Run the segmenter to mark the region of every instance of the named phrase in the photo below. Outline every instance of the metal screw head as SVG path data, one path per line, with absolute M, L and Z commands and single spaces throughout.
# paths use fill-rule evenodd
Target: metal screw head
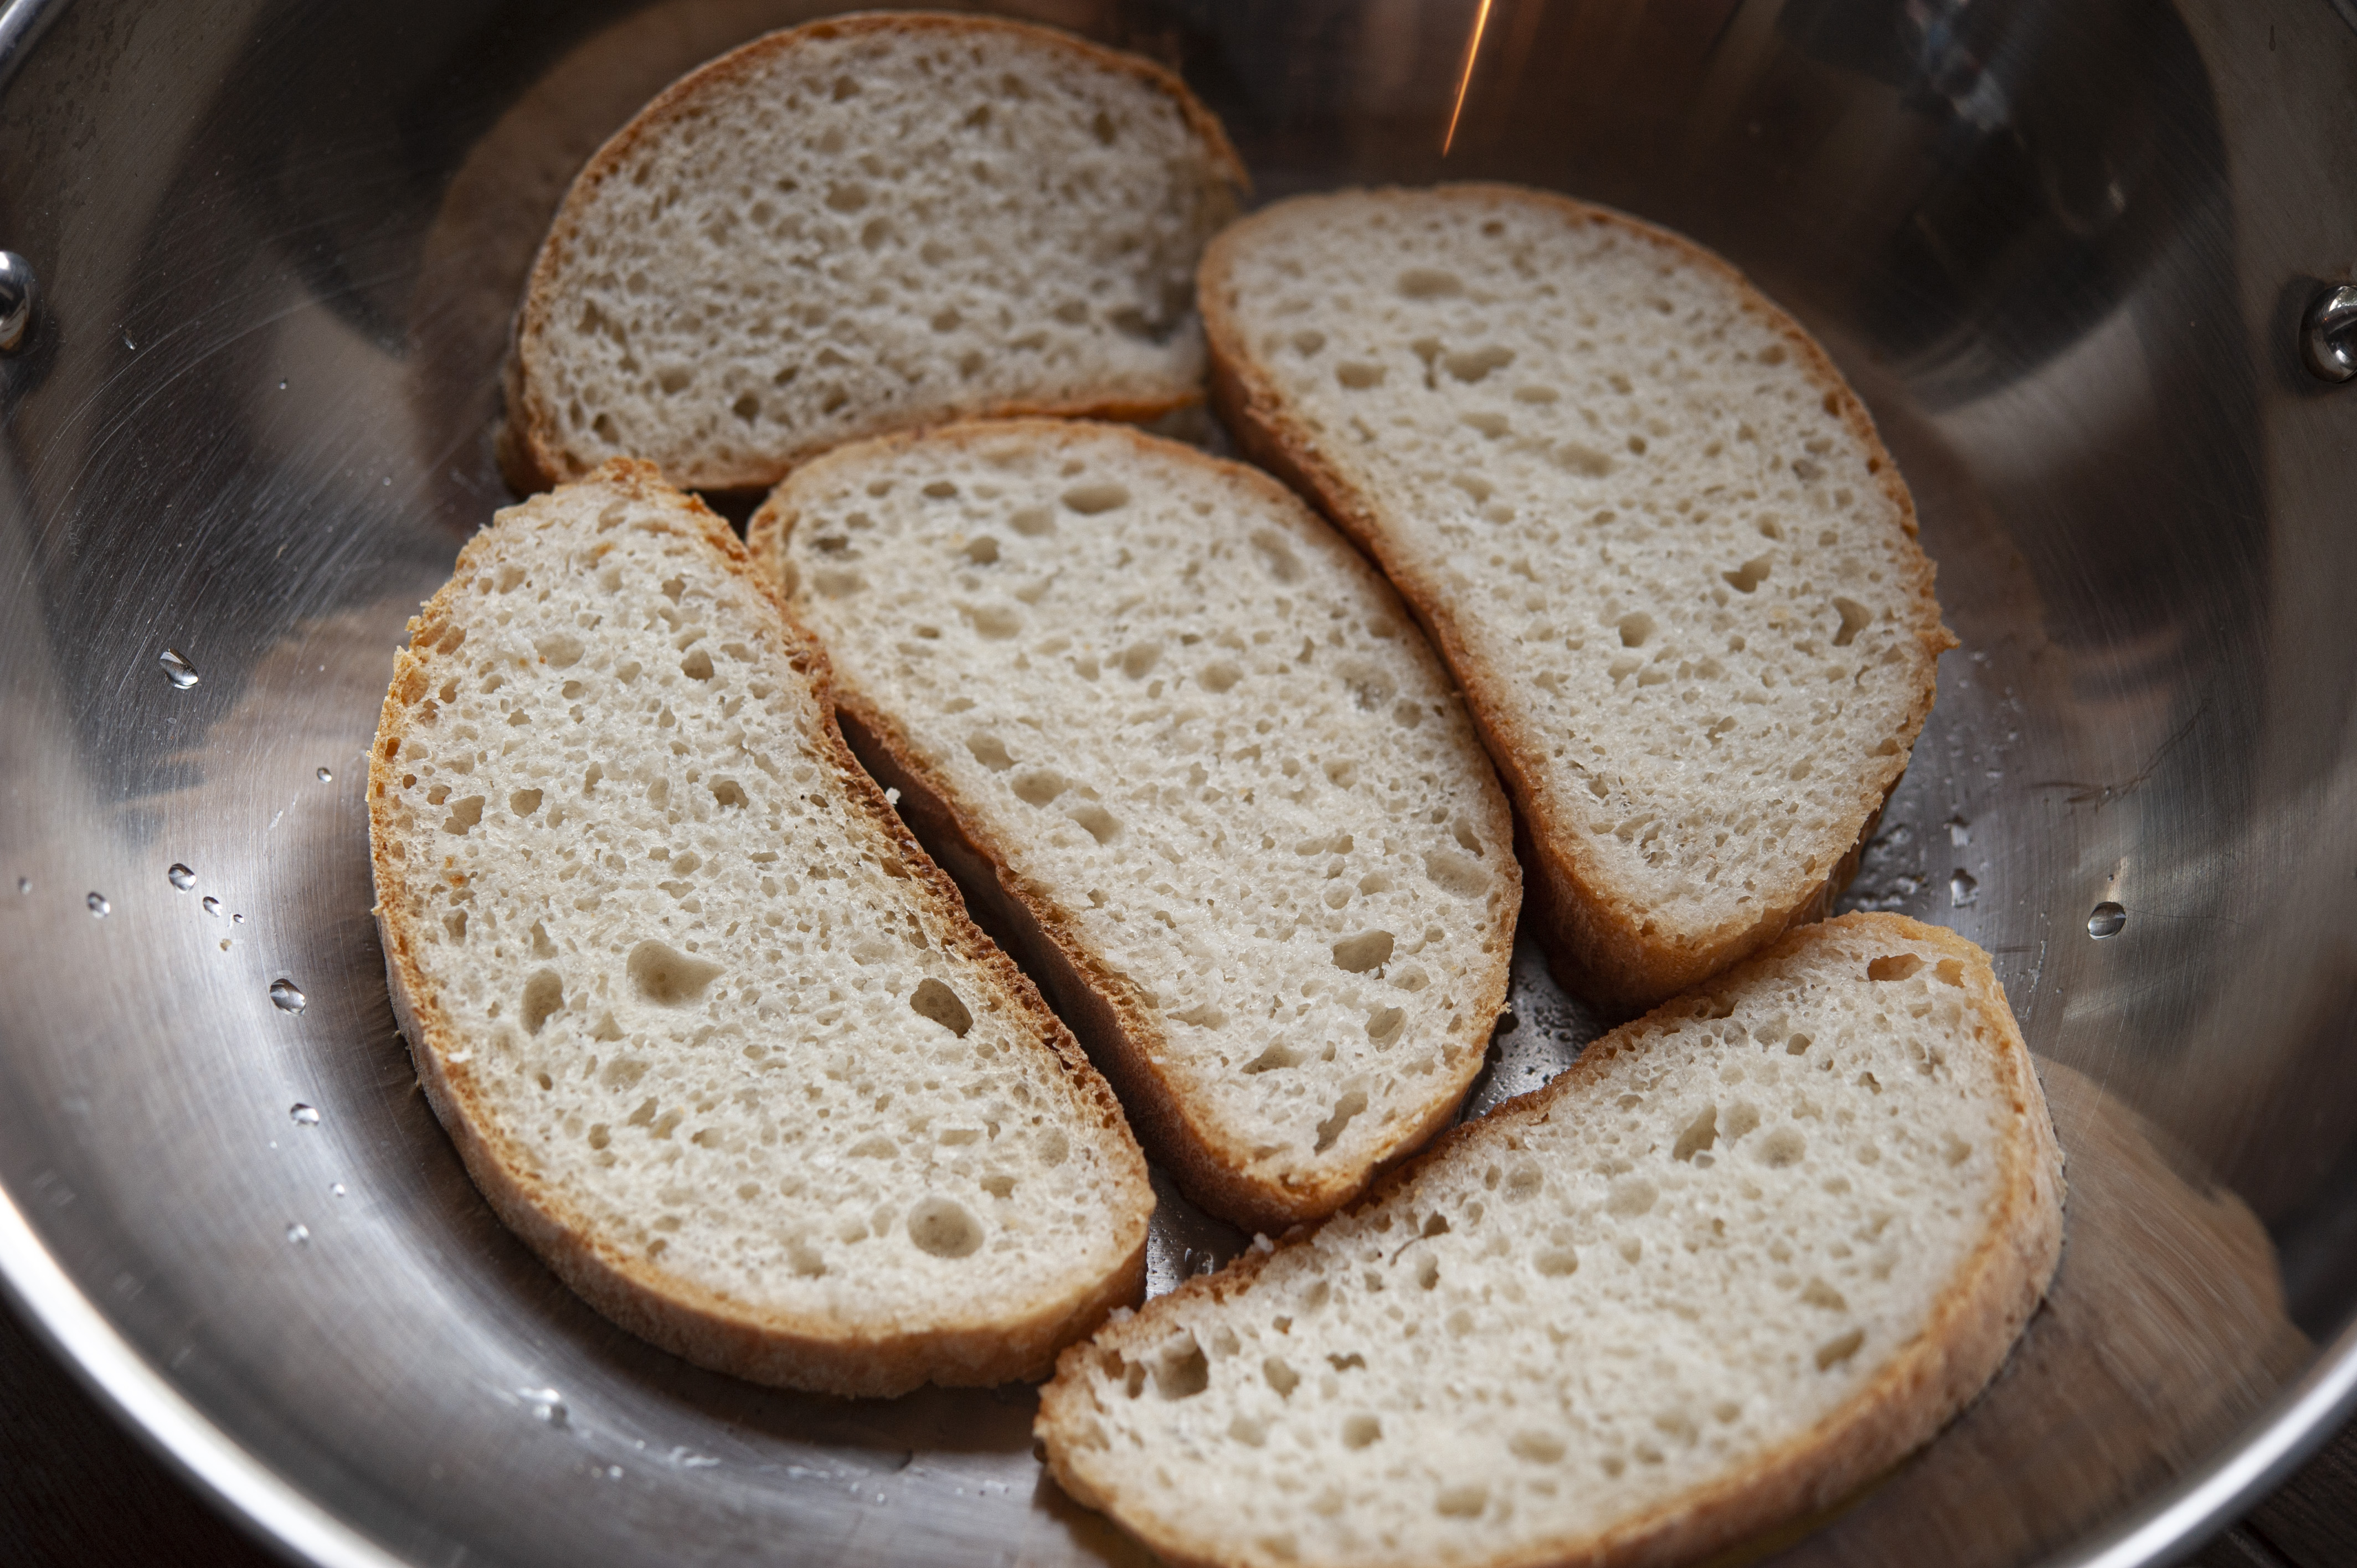
M 2306 367 L 2319 379 L 2342 383 L 2357 378 L 2357 286 L 2343 285 L 2325 291 L 2311 304 L 2303 319 L 2302 349 Z
M 34 306 L 35 282 L 32 271 L 24 257 L 13 252 L 0 251 L 0 352 L 16 350 L 22 343 L 30 322 Z

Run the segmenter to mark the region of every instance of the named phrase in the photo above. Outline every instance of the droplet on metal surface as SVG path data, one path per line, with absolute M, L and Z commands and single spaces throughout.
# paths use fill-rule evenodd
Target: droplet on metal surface
M 182 863 L 175 863 L 167 869 L 167 879 L 176 889 L 185 892 L 191 889 L 197 879 L 191 868 Z
M 91 891 L 86 897 L 86 907 L 94 918 L 104 918 L 111 913 L 111 903 L 103 895 L 96 891 Z
M 290 1109 L 290 1119 L 298 1125 L 317 1125 L 321 1120 L 320 1112 L 314 1106 L 302 1102 L 296 1102 Z
M 288 1225 L 285 1233 L 287 1240 L 292 1244 L 298 1246 L 307 1246 L 310 1239 L 310 1233 L 307 1226 L 298 1222 Z
M 176 649 L 167 648 L 159 654 L 157 661 L 173 686 L 178 690 L 185 691 L 195 687 L 201 678 L 195 665 Z
M 1950 888 L 1953 907 L 1959 908 L 1968 907 L 1977 901 L 1978 881 L 1960 867 L 1953 872 L 1950 880 Z
M 201 907 L 204 912 L 210 916 L 218 917 L 221 911 L 221 900 L 217 897 L 208 895 L 201 901 Z
M 334 776 L 332 770 L 325 766 L 319 766 L 315 772 L 315 776 L 317 781 L 324 783 L 332 782 Z
M 2126 912 L 2120 903 L 2105 900 L 2095 905 L 2087 920 L 2087 928 L 2090 938 L 2103 940 L 2117 935 L 2126 924 Z
M 292 1014 L 300 1014 L 308 1004 L 304 993 L 290 980 L 283 977 L 273 982 L 267 991 L 271 1000 L 280 1010 Z

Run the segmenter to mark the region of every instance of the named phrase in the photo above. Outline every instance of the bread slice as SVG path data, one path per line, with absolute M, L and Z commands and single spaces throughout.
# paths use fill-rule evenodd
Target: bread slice
M 1810 338 L 1721 260 L 1674 234 L 1551 194 L 1492 185 L 1307 197 L 1269 207 L 1223 233 L 1207 253 L 1200 280 L 1218 406 L 1250 453 L 1297 484 L 1383 565 L 1455 671 L 1523 820 L 1536 931 L 1564 983 L 1609 1007 L 1632 1012 L 1697 982 L 1824 909 L 1904 765 L 1933 699 L 1935 659 L 1948 646 L 1908 492 L 1863 407 Z
M 1453 1133 L 1362 1203 L 1307 1235 L 1183 1286 L 1065 1352 L 1036 1424 L 1057 1481 L 1078 1500 L 1108 1511 L 1173 1564 L 1605 1564 L 1681 1562 L 1845 1495 L 1929 1438 L 1993 1376 L 2052 1275 L 2061 1240 L 2061 1160 L 2032 1065 L 1985 955 L 1964 939 L 1896 916 L 1853 915 L 1798 931 L 1713 983 L 1601 1038 L 1552 1084 Z
M 520 491 L 575 477 L 616 455 L 652 459 L 673 483 L 703 489 L 769 486 L 799 459 L 845 439 L 961 414 L 1031 412 L 1148 418 L 1200 398 L 1203 354 L 1191 284 L 1202 244 L 1232 214 L 1245 175 L 1218 123 L 1168 70 L 1047 28 L 978 17 L 877 13 L 815 23 L 760 38 L 698 69 L 660 95 L 592 157 L 565 197 L 531 274 L 510 360 L 501 465 Z
M 1151 1195 L 1142 1158 L 1109 1091 L 1020 972 L 969 924 L 953 886 L 919 851 L 845 748 L 829 712 L 823 657 L 791 628 L 726 524 L 633 461 L 507 510 L 461 552 L 454 577 L 411 623 L 372 748 L 369 799 L 379 918 L 394 1004 L 429 1099 L 493 1208 L 576 1291 L 618 1324 L 694 1361 L 756 1380 L 846 1394 L 891 1394 L 926 1381 L 984 1385 L 1044 1371 L 1054 1351 L 1140 1291 Z
M 1509 809 L 1446 673 L 1380 575 L 1285 488 L 1260 472 L 1120 426 L 1027 419 L 974 423 L 842 446 L 794 472 L 752 520 L 748 542 L 784 586 L 789 611 L 826 645 L 854 748 L 900 791 L 910 823 L 1017 941 L 1017 950 L 1114 1082 L 1146 1143 L 1202 1207 L 1272 1234 L 1334 1209 L 1448 1122 L 1480 1064 L 1506 989 L 1520 886 Z

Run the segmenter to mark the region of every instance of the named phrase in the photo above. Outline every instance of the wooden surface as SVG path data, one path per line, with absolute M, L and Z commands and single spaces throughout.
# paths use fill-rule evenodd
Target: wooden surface
M 201 1568 L 275 1568 L 280 1560 L 224 1520 L 165 1464 L 128 1434 L 58 1364 L 5 1305 L 0 1305 L 0 1563 L 16 1568 L 143 1568 L 160 1563 Z M 2344 1431 L 2285 1487 L 2190 1561 L 2202 1568 L 2345 1568 L 2357 1563 L 2357 1425 Z

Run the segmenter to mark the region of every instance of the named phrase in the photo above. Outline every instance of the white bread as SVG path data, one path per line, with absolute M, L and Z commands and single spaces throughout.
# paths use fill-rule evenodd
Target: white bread
M 1894 916 L 1854 915 L 1800 930 L 1703 989 L 1600 1039 L 1552 1084 L 1462 1128 L 1319 1230 L 1185 1285 L 1064 1352 L 1036 1424 L 1059 1484 L 1121 1521 L 1172 1564 L 1609 1564 L 1681 1562 L 1843 1497 L 1928 1439 L 1993 1376 L 2053 1273 L 2061 1240 L 2061 1160 L 2029 1058 L 1984 954 L 1959 937 Z
M 752 520 L 748 542 L 784 585 L 788 610 L 827 648 L 847 734 L 928 843 L 1019 940 L 1016 950 L 1114 1082 L 1143 1139 L 1201 1206 L 1270 1234 L 1331 1211 L 1448 1123 L 1477 1069 L 1506 990 L 1520 889 L 1509 809 L 1446 673 L 1380 575 L 1285 488 L 1260 472 L 1120 426 L 1023 419 L 970 424 L 842 446 L 795 471 Z
M 725 522 L 624 460 L 501 514 L 461 551 L 454 577 L 410 624 L 372 750 L 369 794 L 378 917 L 396 1010 L 430 1101 L 493 1208 L 576 1290 L 618 1324 L 694 1361 L 758 1380 L 846 1394 L 893 1394 L 925 1381 L 982 1385 L 1043 1371 L 1054 1351 L 1140 1290 L 1151 1196 L 1142 1159 L 1107 1089 L 1018 972 L 969 924 L 953 886 L 918 850 L 843 746 L 827 703 L 823 658 L 790 627 Z
M 1948 646 L 1908 492 L 1862 406 L 1808 335 L 1716 256 L 1666 231 L 1554 195 L 1493 185 L 1307 197 L 1267 208 L 1224 232 L 1205 255 L 1200 295 L 1214 360 L 1213 398 L 1248 452 L 1299 486 L 1382 564 L 1456 672 L 1521 817 L 1535 931 L 1565 983 L 1607 1006 L 1631 1012 L 1694 983 L 1824 909 L 1904 765 L 1933 699 L 1935 659 Z
M 1244 174 L 1217 122 L 1168 70 L 1047 28 L 978 17 L 878 13 L 824 21 L 762 38 L 700 68 L 662 93 L 593 157 L 567 194 L 533 266 L 510 358 L 501 465 L 520 491 L 575 477 L 616 455 L 654 460 L 673 483 L 702 489 L 767 486 L 801 458 L 844 439 L 962 414 L 1045 412 L 1146 419 L 1200 398 L 1203 354 L 1190 285 L 1202 244 L 1232 213 Z

